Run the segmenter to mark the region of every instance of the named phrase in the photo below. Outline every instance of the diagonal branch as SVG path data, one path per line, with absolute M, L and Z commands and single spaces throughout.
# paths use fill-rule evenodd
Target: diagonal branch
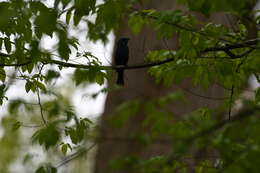
M 195 134 L 185 139 L 183 139 L 184 144 L 183 145 L 187 144 L 190 145 L 197 139 L 211 134 L 229 124 L 243 120 L 259 114 L 255 114 L 260 111 L 260 108 L 258 107 L 250 107 L 252 108 L 247 108 L 239 112 L 230 120 L 229 119 L 223 120 L 210 127 Z M 176 153 L 172 152 L 173 153 L 169 153 L 168 158 L 167 156 L 165 164 L 172 164 L 173 159 L 174 160 L 177 160 L 180 156 L 181 155 L 176 155 Z
M 254 107 L 252 108 L 248 108 L 243 110 L 239 112 L 235 115 L 234 115 L 232 119 L 227 119 L 223 120 L 216 124 L 210 127 L 209 128 L 202 131 L 186 139 L 185 141 L 188 143 L 192 142 L 194 140 L 199 138 L 210 134 L 220 129 L 226 125 L 229 124 L 249 118 L 252 116 L 256 115 L 255 113 L 259 111 L 260 111 L 260 108 L 258 107 Z
M 93 143 L 90 147 L 81 149 L 78 151 L 68 156 L 59 162 L 56 167 L 57 168 L 61 167 L 65 165 L 71 161 L 87 153 L 93 148 L 96 146 L 96 143 Z

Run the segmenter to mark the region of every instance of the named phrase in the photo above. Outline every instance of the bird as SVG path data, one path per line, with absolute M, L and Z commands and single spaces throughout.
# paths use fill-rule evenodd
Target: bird
M 115 52 L 114 61 L 115 59 L 115 64 L 116 66 L 121 65 L 127 65 L 129 57 L 129 54 L 128 41 L 131 39 L 127 38 L 120 38 L 117 42 Z M 117 76 L 117 81 L 116 83 L 121 86 L 125 85 L 124 84 L 124 69 L 120 68 L 116 68 Z

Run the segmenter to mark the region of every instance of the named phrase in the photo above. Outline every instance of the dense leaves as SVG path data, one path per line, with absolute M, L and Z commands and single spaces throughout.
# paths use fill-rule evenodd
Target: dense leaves
M 158 40 L 166 41 L 177 37 L 179 47 L 175 51 L 166 45 L 164 49 L 151 49 L 143 59 L 147 62 L 154 65 L 148 69 L 148 73 L 154 77 L 156 82 L 169 87 L 176 86 L 188 78 L 192 81 L 193 86 L 199 88 L 203 91 L 215 83 L 226 90 L 224 97 L 211 98 L 190 92 L 199 97 L 222 100 L 223 104 L 214 110 L 205 106 L 184 114 L 182 119 L 177 119 L 174 113 L 168 109 L 172 104 L 189 103 L 182 91 L 172 92 L 160 97 L 148 99 L 138 98 L 119 104 L 109 122 L 116 128 L 122 128 L 141 111 L 146 115 L 140 124 L 142 131 L 133 131 L 122 140 L 132 140 L 146 147 L 152 144 L 167 142 L 174 143 L 169 153 L 143 158 L 135 154 L 123 156 L 110 162 L 111 169 L 124 171 L 129 168 L 146 173 L 153 172 L 187 172 L 190 168 L 190 159 L 196 159 L 196 151 L 206 151 L 205 156 L 194 162 L 192 169 L 195 173 L 210 172 L 242 172 L 259 172 L 259 154 L 260 140 L 258 133 L 260 129 L 259 114 L 260 90 L 248 90 L 253 96 L 243 98 L 248 81 L 253 76 L 259 83 L 260 64 L 258 39 L 259 33 L 252 34 L 247 21 L 254 25 L 259 22 L 259 17 L 253 18 L 256 13 L 252 11 L 255 0 L 177 0 L 181 4 L 186 5 L 187 9 L 183 10 L 166 10 L 142 9 L 144 2 L 139 0 L 126 1 L 122 0 L 107 0 L 103 2 L 92 0 L 21 1 L 9 0 L 0 3 L 0 105 L 8 102 L 8 114 L 1 120 L 3 131 L 0 141 L 0 147 L 4 150 L 0 154 L 0 172 L 8 173 L 15 159 L 24 161 L 25 168 L 34 165 L 33 172 L 38 173 L 56 173 L 59 167 L 81 154 L 79 149 L 97 141 L 93 122 L 86 118 L 79 118 L 72 104 L 72 87 L 65 92 L 65 85 L 60 88 L 55 88 L 55 83 L 62 78 L 62 69 L 73 68 L 73 72 L 69 77 L 77 87 L 95 83 L 102 85 L 111 77 L 107 71 L 115 68 L 101 65 L 99 57 L 93 56 L 95 52 L 81 51 L 87 45 L 80 45 L 80 39 L 107 43 L 109 34 L 113 32 L 118 33 L 122 27 L 129 27 L 137 38 L 144 28 L 150 28 L 156 33 Z M 206 17 L 215 12 L 224 12 L 228 15 L 233 14 L 238 21 L 231 27 L 209 22 L 202 22 L 190 11 L 203 13 Z M 27 149 L 38 145 L 42 146 L 47 157 L 40 164 L 26 155 L 23 160 L 20 151 L 22 143 L 26 143 Z M 25 98 L 9 99 L 5 96 L 18 79 L 22 81 L 19 85 L 25 92 L 36 96 L 30 101 Z M 61 155 L 67 157 L 55 166 L 48 164 Z M 117 87 L 103 88 L 100 92 L 93 94 L 94 99 L 99 93 L 114 91 Z M 223 115 L 228 112 L 232 112 L 231 120 L 227 120 Z M 240 109 L 233 111 L 232 106 L 239 102 Z M 83 34 L 76 36 L 71 33 L 73 29 Z M 30 146 L 28 141 L 30 137 L 35 145 Z M 54 44 L 50 43 L 45 39 L 53 39 Z
M 44 165 L 46 166 L 42 166 L 38 168 L 35 172 L 36 173 L 57 173 L 57 169 L 56 168 L 51 166 L 52 165 Z
M 234 12 L 239 14 L 240 13 L 241 15 L 241 11 L 245 13 L 246 12 L 250 12 L 250 11 L 252 7 L 256 2 L 256 0 L 238 0 L 240 1 L 234 0 L 227 1 L 223 0 L 212 0 L 214 1 L 208 0 L 201 0 L 194 2 L 196 1 L 188 0 L 178 0 L 178 2 L 185 4 L 188 6 L 190 10 L 198 11 L 208 15 L 209 14 L 213 12 L 225 11 L 226 12 Z
M 59 132 L 56 124 L 54 123 L 50 123 L 45 127 L 35 132 L 32 138 L 35 143 L 36 141 L 40 143 L 39 144 L 44 146 L 47 149 L 52 146 L 55 146 L 58 142 L 60 137 L 60 133 Z

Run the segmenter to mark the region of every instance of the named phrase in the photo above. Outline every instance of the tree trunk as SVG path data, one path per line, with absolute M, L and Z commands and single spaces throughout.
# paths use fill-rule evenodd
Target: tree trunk
M 193 93 L 209 97 L 222 97 L 224 93 L 223 89 L 217 85 L 213 85 L 207 91 L 191 87 L 191 81 L 188 79 L 178 86 L 175 85 L 170 88 L 166 88 L 159 84 L 156 84 L 154 78 L 148 75 L 147 69 L 137 69 L 133 70 L 125 70 L 125 84 L 123 88 L 108 93 L 104 114 L 101 119 L 100 140 L 97 151 L 95 169 L 95 173 L 106 173 L 115 172 L 109 166 L 112 160 L 128 154 L 134 154 L 145 157 L 167 153 L 170 149 L 171 143 L 164 142 L 160 142 L 146 146 L 136 142 L 127 139 L 127 138 L 131 132 L 143 131 L 142 122 L 146 115 L 141 111 L 136 115 L 126 124 L 122 128 L 113 127 L 107 120 L 111 117 L 113 112 L 117 106 L 126 101 L 140 98 L 143 100 L 151 100 L 149 99 L 162 96 L 177 89 L 186 89 L 182 91 L 190 102 L 186 103 L 178 103 L 173 105 L 169 108 L 174 114 L 174 116 L 180 117 L 184 114 L 200 107 L 208 107 L 213 108 L 223 103 L 223 100 L 218 100 L 205 98 L 192 94 Z M 146 53 L 151 50 L 170 49 L 177 49 L 179 45 L 177 43 L 177 37 L 175 37 L 170 40 L 165 41 L 157 39 L 155 32 L 148 28 L 145 28 L 140 34 L 136 36 L 131 33 L 128 27 L 123 27 L 120 32 L 116 34 L 116 40 L 121 37 L 130 37 L 129 46 L 130 53 L 129 60 L 129 64 L 143 63 Z M 177 5 L 175 0 L 165 0 L 163 1 L 153 0 L 144 5 L 143 9 L 155 9 L 159 10 L 183 8 Z M 198 14 L 196 14 L 201 20 L 230 25 L 230 20 L 224 14 L 217 14 L 208 19 Z M 129 170 L 124 170 L 124 172 L 132 172 Z

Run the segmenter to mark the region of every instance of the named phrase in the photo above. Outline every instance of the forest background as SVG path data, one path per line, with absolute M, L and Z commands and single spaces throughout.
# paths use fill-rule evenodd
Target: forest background
M 0 163 L 0 173 L 33 172 L 39 173 L 70 172 L 141 172 L 148 173 L 161 172 L 165 173 L 172 172 L 215 172 L 257 172 L 259 168 L 260 139 L 258 134 L 260 129 L 259 112 L 260 90 L 256 87 L 251 87 L 250 78 L 259 83 L 260 64 L 258 42 L 258 29 L 259 19 L 255 0 L 196 0 L 159 1 L 145 0 L 107 0 L 103 2 L 92 0 L 19 1 L 15 0 L 0 1 L 0 103 L 7 108 L 5 115 L 1 114 Z M 101 63 L 102 55 L 97 53 L 95 49 L 85 49 L 98 43 L 109 47 L 114 33 L 116 41 L 121 37 L 129 37 L 130 60 L 128 66 L 105 65 Z M 94 93 L 88 90 L 83 95 L 94 99 L 105 93 L 107 96 L 104 113 L 97 119 L 87 118 L 88 112 L 80 113 L 77 107 L 93 107 L 79 102 L 73 105 L 73 90 L 90 87 L 93 83 L 103 86 L 100 90 Z M 115 85 L 114 73 L 116 69 L 125 69 L 126 82 L 124 87 Z M 18 86 L 17 95 L 23 90 L 28 94 L 21 97 L 8 98 L 8 93 L 14 86 Z M 109 63 L 113 56 L 108 51 Z M 63 82 L 63 76 L 67 76 L 67 80 Z

